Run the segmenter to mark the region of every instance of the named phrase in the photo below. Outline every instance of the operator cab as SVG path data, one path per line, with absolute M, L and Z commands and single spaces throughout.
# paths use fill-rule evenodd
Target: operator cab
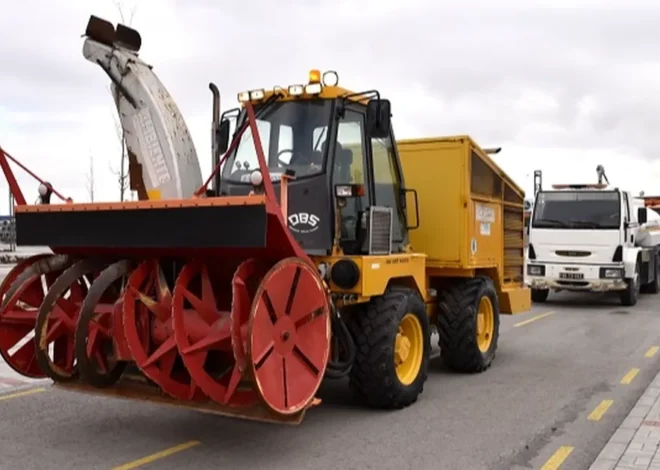
M 553 185 L 553 191 L 539 191 L 533 205 L 532 228 L 555 229 L 563 229 L 618 230 L 621 226 L 622 221 L 621 212 L 622 204 L 620 192 L 616 189 L 606 189 L 607 185 L 598 184 L 586 185 Z M 627 208 L 629 203 L 624 193 L 623 206 Z
M 256 90 L 239 94 L 239 102 L 250 101 L 254 109 L 259 137 L 271 180 L 277 189 L 283 175 L 294 176 L 288 183 L 288 228 L 309 255 L 330 255 L 336 247 L 346 254 L 384 254 L 404 251 L 408 242 L 403 175 L 390 126 L 390 101 L 381 99 L 377 92 L 352 93 L 337 86 L 337 73 L 327 72 L 323 76 L 317 71 L 311 71 L 308 86 L 294 85 L 285 90 L 279 87 L 272 91 Z M 245 195 L 258 190 L 262 180 L 252 132 L 248 126 L 234 149 L 230 149 L 225 163 L 214 184 L 213 195 Z M 247 121 L 247 110 L 243 107 L 224 113 L 218 125 L 215 164 L 229 147 L 229 115 L 235 113 L 236 129 L 240 129 Z

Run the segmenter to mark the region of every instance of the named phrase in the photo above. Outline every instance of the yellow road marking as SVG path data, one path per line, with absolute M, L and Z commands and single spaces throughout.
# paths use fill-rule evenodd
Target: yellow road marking
M 575 448 L 571 446 L 561 446 L 553 455 L 543 466 L 540 470 L 555 470 L 559 469 L 562 464 L 568 457 Z
M 605 413 L 611 406 L 613 404 L 613 400 L 603 400 L 590 414 L 588 417 L 588 420 L 599 421 Z
M 656 346 L 653 346 L 649 348 L 649 350 L 645 353 L 645 357 L 649 358 L 654 356 L 660 349 L 660 347 Z
M 12 394 L 0 395 L 0 401 L 7 400 L 20 397 L 37 393 L 46 391 L 46 389 L 44 388 L 33 388 L 35 389 L 30 389 L 25 391 L 13 393 Z
M 536 321 L 553 314 L 556 312 L 552 311 L 548 311 L 550 312 L 543 313 L 523 321 L 517 323 L 512 326 L 517 327 L 523 326 L 532 322 Z
M 640 371 L 641 370 L 637 368 L 633 368 L 621 379 L 620 384 L 630 384 Z
M 113 468 L 112 470 L 130 470 L 155 461 L 172 455 L 201 444 L 199 441 L 189 441 L 142 458 Z

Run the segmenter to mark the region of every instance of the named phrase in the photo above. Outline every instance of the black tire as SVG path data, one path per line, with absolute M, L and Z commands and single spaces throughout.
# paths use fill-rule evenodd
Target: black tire
M 641 290 L 639 262 L 636 263 L 635 270 L 635 278 L 626 278 L 625 281 L 627 285 L 626 289 L 620 293 L 620 301 L 623 306 L 632 306 L 636 305 Z
M 356 311 L 348 325 L 356 345 L 356 354 L 349 378 L 349 386 L 360 401 L 371 408 L 390 409 L 401 409 L 415 403 L 422 392 L 427 377 L 431 351 L 430 336 L 430 323 L 423 300 L 416 291 L 407 288 L 396 287 L 388 289 L 384 295 L 373 298 L 361 311 Z M 413 314 L 418 320 L 422 330 L 421 341 L 423 341 L 421 363 L 417 375 L 410 384 L 403 384 L 396 373 L 394 346 L 400 321 L 409 313 Z
M 643 286 L 642 292 L 652 294 L 656 294 L 660 292 L 660 258 L 657 256 L 654 257 L 655 263 L 655 273 L 653 281 Z
M 549 295 L 550 290 L 548 289 L 532 289 L 531 292 L 531 298 L 534 303 L 542 303 L 546 302 Z
M 477 277 L 468 279 L 459 279 L 440 290 L 439 295 L 439 310 L 437 318 L 437 323 L 442 360 L 448 368 L 457 372 L 474 373 L 482 372 L 490 366 L 495 356 L 499 334 L 499 303 L 496 290 L 491 279 L 486 277 Z M 484 352 L 479 349 L 477 338 L 477 324 L 478 308 L 480 301 L 484 297 L 488 297 L 493 307 L 493 333 L 488 350 Z

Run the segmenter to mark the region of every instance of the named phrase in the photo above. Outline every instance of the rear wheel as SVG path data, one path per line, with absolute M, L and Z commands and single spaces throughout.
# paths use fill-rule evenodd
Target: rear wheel
M 401 409 L 414 403 L 422 392 L 427 377 L 431 351 L 430 340 L 430 325 L 424 302 L 416 291 L 406 288 L 395 287 L 390 289 L 383 295 L 372 299 L 365 309 L 356 312 L 349 323 L 356 346 L 356 355 L 350 375 L 349 385 L 361 401 L 374 408 L 393 409 Z
M 495 356 L 499 334 L 499 305 L 497 293 L 491 280 L 485 276 L 468 279 L 460 279 L 442 289 L 439 294 L 439 308 L 437 323 L 442 360 L 448 367 L 455 371 L 472 373 L 485 371 L 490 366 Z
M 531 292 L 531 298 L 533 302 L 538 303 L 542 303 L 546 302 L 549 295 L 549 289 L 532 289 Z
M 654 257 L 655 267 L 655 274 L 652 282 L 648 283 L 643 286 L 641 291 L 645 293 L 656 294 L 660 291 L 660 258 L 657 256 Z

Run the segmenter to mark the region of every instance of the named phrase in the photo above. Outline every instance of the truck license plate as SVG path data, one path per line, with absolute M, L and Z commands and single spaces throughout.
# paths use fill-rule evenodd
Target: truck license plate
M 558 277 L 565 279 L 581 279 L 585 278 L 583 273 L 575 272 L 560 272 Z

